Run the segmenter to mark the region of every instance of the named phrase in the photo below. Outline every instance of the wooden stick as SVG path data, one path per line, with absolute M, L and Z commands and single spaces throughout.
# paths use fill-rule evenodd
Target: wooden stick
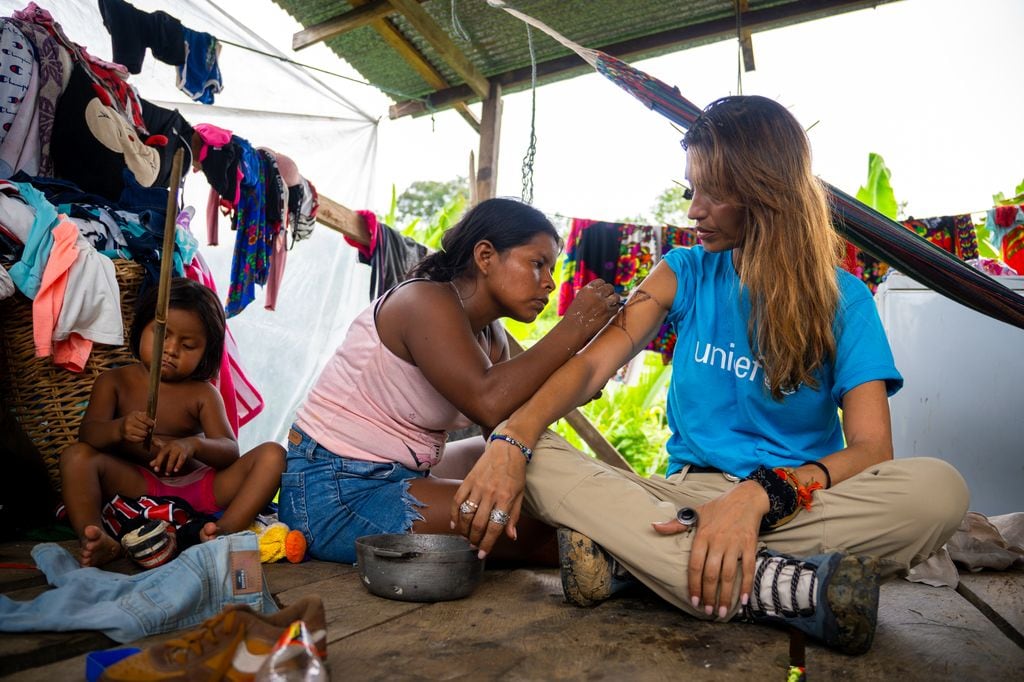
M 184 149 L 179 148 L 173 157 L 171 175 L 171 184 L 168 195 L 166 213 L 156 309 L 148 394 L 147 411 L 149 418 L 155 420 L 162 363 L 162 358 L 169 304 L 169 292 L 171 275 L 173 267 L 173 255 L 177 214 L 177 198 L 182 170 Z M 151 447 L 152 429 L 144 445 L 147 451 Z

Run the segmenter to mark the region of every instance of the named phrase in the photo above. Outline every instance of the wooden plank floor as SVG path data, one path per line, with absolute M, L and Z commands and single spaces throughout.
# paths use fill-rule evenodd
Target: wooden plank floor
M 486 571 L 478 589 L 468 599 L 432 605 L 378 599 L 365 590 L 354 567 L 318 562 L 297 565 L 279 564 L 265 566 L 270 588 L 283 605 L 311 593 L 323 597 L 328 620 L 329 663 L 337 679 L 380 680 L 541 680 L 784 679 L 788 656 L 788 636 L 782 631 L 756 625 L 703 623 L 684 616 L 640 587 L 593 609 L 580 609 L 564 604 L 556 570 L 503 569 Z M 812 644 L 807 649 L 808 672 L 818 679 L 844 678 L 857 680 L 1024 679 L 1024 571 L 966 575 L 961 592 L 895 580 L 883 587 L 879 626 L 873 650 L 861 657 L 845 657 Z M 84 679 L 85 652 L 116 645 L 100 633 L 0 633 L 0 676 L 27 681 Z M 47 588 L 36 571 L 4 569 L 0 571 L 0 591 L 13 598 L 27 599 Z M 0 545 L 0 562 L 30 563 L 28 543 Z M 166 639 L 170 634 L 144 639 L 143 645 Z M 124 563 L 112 568 L 129 570 Z

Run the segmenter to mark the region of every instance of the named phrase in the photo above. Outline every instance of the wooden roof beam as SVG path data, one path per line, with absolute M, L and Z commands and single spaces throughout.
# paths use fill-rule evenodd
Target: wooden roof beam
M 397 11 L 389 0 L 369 0 L 365 2 L 349 2 L 354 6 L 352 10 L 296 32 L 293 36 L 292 49 L 297 51 L 339 35 L 370 24 L 387 16 Z
M 426 58 L 398 29 L 394 24 L 382 18 L 371 21 L 370 25 L 417 73 L 430 86 L 439 90 L 449 87 L 449 83 L 429 62 Z M 476 132 L 480 131 L 480 120 L 468 106 L 465 102 L 457 102 L 452 106 Z M 374 4 L 377 0 L 348 0 L 352 5 L 361 8 Z
M 465 82 L 477 97 L 484 99 L 488 96 L 490 85 L 487 79 L 455 44 L 444 29 L 422 8 L 417 0 L 390 0 L 391 4 L 397 9 L 409 23 L 433 48 L 438 54 Z
M 621 59 L 627 59 L 631 56 L 679 45 L 695 45 L 735 37 L 735 14 L 726 17 L 604 46 L 600 50 Z M 798 2 L 746 11 L 743 15 L 744 28 L 763 30 L 841 11 L 851 11 L 876 5 L 889 0 L 802 0 Z M 419 115 L 453 106 L 454 102 L 485 98 L 463 84 L 429 94 L 422 100 L 402 101 L 390 106 L 390 119 Z M 537 79 L 575 71 L 590 72 L 590 66 L 576 55 L 573 53 L 537 64 Z M 507 90 L 531 82 L 531 66 L 526 66 L 489 77 Z

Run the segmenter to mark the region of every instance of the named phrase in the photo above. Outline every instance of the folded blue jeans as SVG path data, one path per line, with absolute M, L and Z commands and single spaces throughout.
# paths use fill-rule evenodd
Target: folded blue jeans
M 93 567 L 83 568 L 67 550 L 54 543 L 38 544 L 32 551 L 33 559 L 54 588 L 29 601 L 16 602 L 0 594 L 0 632 L 98 630 L 122 644 L 148 636 L 192 627 L 217 614 L 228 604 L 245 604 L 259 612 L 270 613 L 278 610 L 263 577 L 257 537 L 253 532 L 240 532 L 190 547 L 168 564 L 134 575 L 125 575 Z

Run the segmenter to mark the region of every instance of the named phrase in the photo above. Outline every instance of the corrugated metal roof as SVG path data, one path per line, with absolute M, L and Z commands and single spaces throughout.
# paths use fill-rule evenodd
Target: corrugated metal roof
M 734 36 L 736 17 L 734 0 L 513 0 L 507 4 L 539 19 L 567 37 L 589 48 L 602 49 L 631 61 Z M 420 4 L 484 76 L 501 78 L 531 65 L 526 25 L 502 10 L 491 7 L 483 0 L 428 0 Z M 373 26 L 366 25 L 325 40 L 326 44 L 370 81 L 396 101 L 422 98 L 436 92 L 381 36 Z M 743 18 L 760 29 L 778 26 L 885 3 L 892 0 L 749 0 Z M 343 2 L 339 0 L 274 0 L 306 28 L 347 13 L 366 2 Z M 464 81 L 405 17 L 396 12 L 384 19 L 392 24 L 452 86 L 463 85 Z M 568 49 L 534 30 L 534 51 L 538 64 L 570 55 Z M 540 83 L 550 82 L 583 71 L 583 66 L 541 76 Z M 506 93 L 529 87 L 528 81 L 508 77 L 502 82 Z M 452 13 L 469 38 L 459 37 Z

